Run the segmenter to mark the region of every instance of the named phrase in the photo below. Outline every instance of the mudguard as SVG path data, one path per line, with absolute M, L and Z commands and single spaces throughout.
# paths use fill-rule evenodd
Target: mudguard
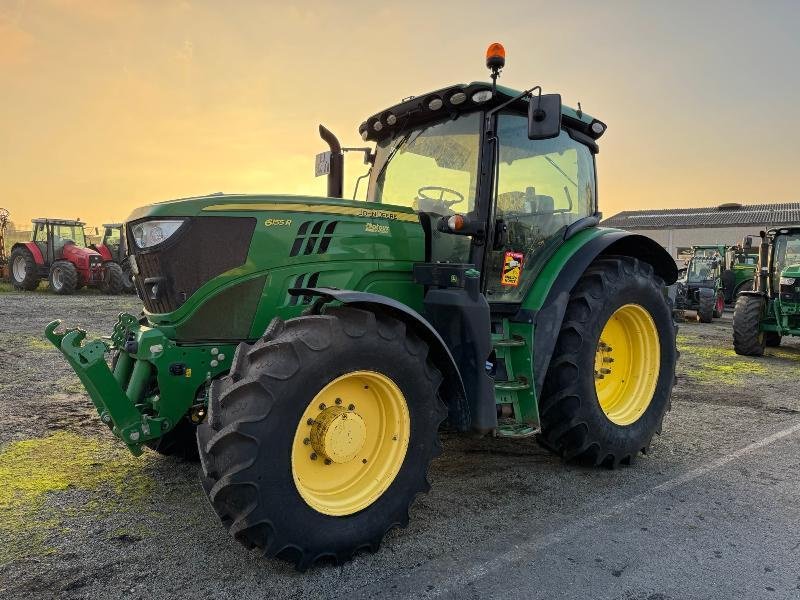
M 18 247 L 23 247 L 27 248 L 33 257 L 37 265 L 44 265 L 44 259 L 40 250 L 36 243 L 31 241 L 27 242 L 23 242 L 17 243 L 12 246 L 11 251 Z
M 608 234 L 592 238 L 579 248 L 567 262 L 549 291 L 541 308 L 535 316 L 534 357 L 534 378 L 536 397 L 540 397 L 543 384 L 559 332 L 571 291 L 591 263 L 600 256 L 629 256 L 651 264 L 656 274 L 664 281 L 665 285 L 671 285 L 677 280 L 678 270 L 674 260 L 662 246 L 648 237 L 623 231 L 615 231 Z
M 329 300 L 334 300 L 348 306 L 362 307 L 368 310 L 381 309 L 410 326 L 428 345 L 431 357 L 444 379 L 440 388 L 443 401 L 447 404 L 451 424 L 460 430 L 465 429 L 470 421 L 466 393 L 461 375 L 452 354 L 441 336 L 424 317 L 406 305 L 391 298 L 378 294 L 329 288 L 293 288 L 288 291 L 292 295 L 314 296 Z

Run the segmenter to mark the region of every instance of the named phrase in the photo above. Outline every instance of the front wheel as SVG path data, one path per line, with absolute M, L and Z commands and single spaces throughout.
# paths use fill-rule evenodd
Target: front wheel
M 62 295 L 69 295 L 74 293 L 78 287 L 78 274 L 76 268 L 71 262 L 64 260 L 59 260 L 52 263 L 49 275 L 49 284 L 52 291 L 57 294 Z
M 123 292 L 127 294 L 134 294 L 136 290 L 135 289 L 135 285 L 133 281 L 133 275 L 129 259 L 125 259 L 122 264 L 123 284 Z
M 723 316 L 725 305 L 725 299 L 722 291 L 720 291 L 717 296 L 715 305 L 713 311 L 713 318 L 720 318 Z
M 342 307 L 328 309 L 325 314 L 273 321 L 262 339 L 253 345 L 239 344 L 229 375 L 211 384 L 208 419 L 198 427 L 198 442 L 203 472 L 203 485 L 210 502 L 230 533 L 246 547 L 259 546 L 266 555 L 290 560 L 301 571 L 325 556 L 340 565 L 362 549 L 376 550 L 389 528 L 407 525 L 409 508 L 417 494 L 428 491 L 427 473 L 430 462 L 440 451 L 437 430 L 447 412 L 437 393 L 442 377 L 428 357 L 428 346 L 399 320 L 378 313 Z
M 698 291 L 698 297 L 697 320 L 702 323 L 711 323 L 715 314 L 715 296 L 712 289 L 706 288 L 700 288 Z
M 102 292 L 111 295 L 117 295 L 123 292 L 124 284 L 124 278 L 123 271 L 119 264 L 112 261 L 103 262 L 103 278 L 100 287 Z
M 628 464 L 640 451 L 646 452 L 655 433 L 660 432 L 664 415 L 669 408 L 677 358 L 676 329 L 672 321 L 670 308 L 663 294 L 663 283 L 654 273 L 650 265 L 629 257 L 603 257 L 594 261 L 572 291 L 545 381 L 540 413 L 543 444 L 566 459 L 576 459 L 595 465 L 617 466 L 621 463 Z

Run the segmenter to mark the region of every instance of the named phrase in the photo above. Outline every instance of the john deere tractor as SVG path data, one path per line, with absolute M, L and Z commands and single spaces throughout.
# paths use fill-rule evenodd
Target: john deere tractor
M 762 231 L 755 290 L 742 292 L 737 300 L 734 312 L 733 327 L 734 349 L 738 355 L 762 356 L 766 346 L 779 346 L 784 335 L 800 336 L 800 226 Z
M 123 287 L 123 274 L 119 265 L 111 261 L 106 261 L 100 253 L 87 246 L 83 222 L 72 220 L 43 218 L 33 220 L 33 240 L 23 243 L 17 243 L 12 246 L 10 258 L 10 273 L 12 285 L 19 290 L 35 290 L 42 279 L 48 279 L 51 290 L 57 294 L 71 294 L 82 287 L 96 287 L 109 294 L 120 294 Z
M 102 256 L 104 261 L 113 262 L 119 265 L 122 275 L 122 291 L 126 293 L 134 293 L 135 289 L 132 278 L 130 263 L 127 256 L 126 242 L 123 233 L 123 224 L 119 223 L 103 224 L 104 232 L 101 242 L 97 244 L 92 244 L 91 248 L 98 252 Z
M 658 244 L 640 235 L 599 227 L 594 155 L 607 125 L 536 87 L 522 92 L 495 85 L 505 53 L 496 45 L 486 54 L 493 82 L 452 85 L 405 100 L 369 116 L 358 130 L 370 144 L 367 201 L 343 200 L 343 148 L 329 130 L 320 129 L 331 150 L 317 157 L 317 169 L 327 175 L 328 198 L 276 195 L 212 195 L 150 205 L 133 211 L 126 225 L 135 283 L 144 305 L 143 317 L 121 314 L 109 340 L 88 341 L 80 328 L 59 332 L 56 320 L 45 331 L 79 376 L 104 423 L 137 456 L 146 446 L 165 454 L 200 454 L 202 487 L 223 524 L 239 542 L 305 568 L 320 558 L 342 563 L 361 550 L 376 550 L 389 528 L 406 525 L 415 496 L 429 489 L 426 472 L 440 451 L 439 427 L 470 435 L 540 436 L 541 443 L 564 459 L 611 467 L 628 463 L 648 449 L 670 403 L 676 363 L 675 330 L 663 287 L 677 277 L 674 261 Z

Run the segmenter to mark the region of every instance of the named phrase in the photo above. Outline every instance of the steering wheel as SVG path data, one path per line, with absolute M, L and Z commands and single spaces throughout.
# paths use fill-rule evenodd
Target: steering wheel
M 417 194 L 417 199 L 420 201 L 425 201 L 435 206 L 438 203 L 442 204 L 445 208 L 449 208 L 454 205 L 464 201 L 464 195 L 454 189 L 438 186 L 426 186 L 419 188 Z M 450 200 L 444 200 L 444 194 L 451 194 L 456 197 L 456 199 Z M 438 198 L 432 197 L 425 192 L 439 192 Z

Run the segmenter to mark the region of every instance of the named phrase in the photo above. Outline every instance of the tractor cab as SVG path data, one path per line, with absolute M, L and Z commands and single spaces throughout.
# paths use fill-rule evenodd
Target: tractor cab
M 429 238 L 425 259 L 433 263 L 470 264 L 482 273 L 482 289 L 492 306 L 519 307 L 537 273 L 564 240 L 586 226 L 597 225 L 598 217 L 594 154 L 598 151 L 597 139 L 605 132 L 605 125 L 585 113 L 562 106 L 558 95 L 536 96 L 488 83 L 477 82 L 449 87 L 406 100 L 368 118 L 359 128 L 363 140 L 376 142 L 373 166 L 370 172 L 367 199 L 370 203 L 408 207 L 420 216 Z M 541 130 L 531 137 L 531 113 L 544 99 L 551 111 L 546 140 Z
M 124 238 L 122 234 L 123 224 L 121 223 L 103 224 L 104 232 L 101 242 L 93 247 L 104 256 L 104 260 L 112 260 L 119 263 L 126 254 Z

